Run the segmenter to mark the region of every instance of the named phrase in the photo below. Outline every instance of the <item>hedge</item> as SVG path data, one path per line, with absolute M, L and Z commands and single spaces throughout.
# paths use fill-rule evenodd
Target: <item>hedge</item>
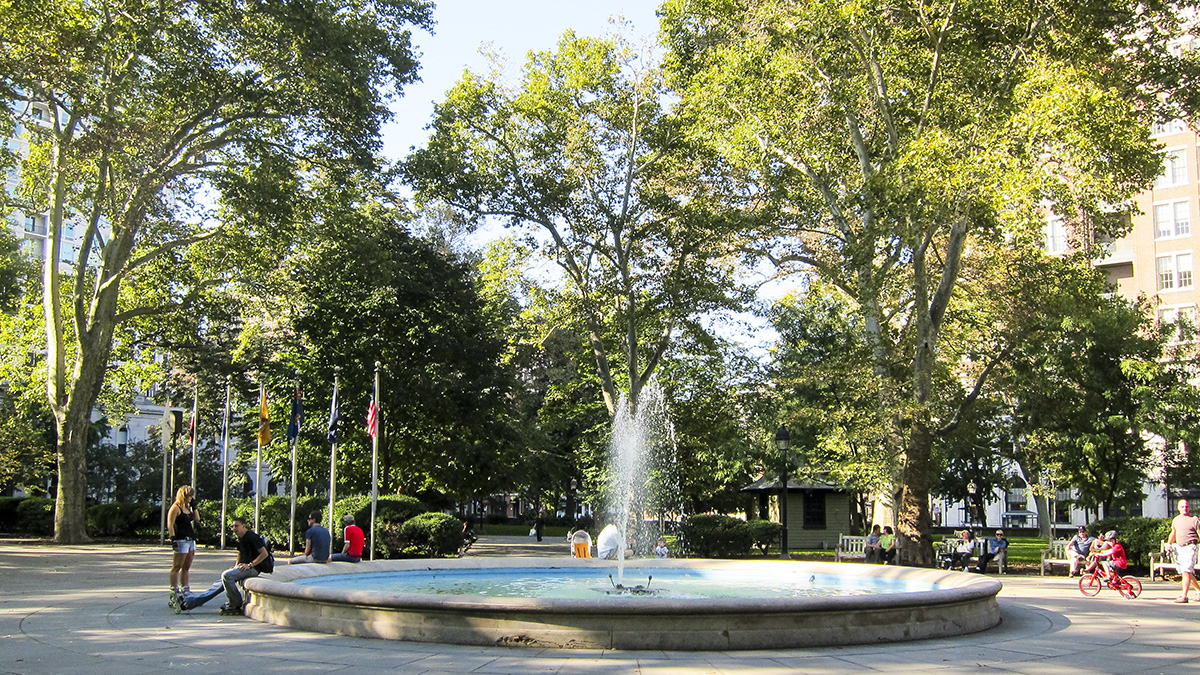
M 680 536 L 685 554 L 689 557 L 716 558 L 740 557 L 748 555 L 754 542 L 753 534 L 749 525 L 746 521 L 728 515 L 696 515 L 684 519 L 680 525 Z
M 462 521 L 450 515 L 438 512 L 430 512 L 417 515 L 405 521 L 399 531 L 404 544 L 403 554 L 407 556 L 422 557 L 442 557 L 456 554 L 463 542 Z
M 764 556 L 768 554 L 770 547 L 777 544 L 781 541 L 782 529 L 782 524 L 775 522 L 761 519 L 747 522 L 751 538 L 754 546 L 758 548 Z
M 158 505 L 147 502 L 113 502 L 89 507 L 86 512 L 87 530 L 90 536 L 99 537 L 134 537 L 149 530 L 158 531 L 161 526 L 161 512 Z

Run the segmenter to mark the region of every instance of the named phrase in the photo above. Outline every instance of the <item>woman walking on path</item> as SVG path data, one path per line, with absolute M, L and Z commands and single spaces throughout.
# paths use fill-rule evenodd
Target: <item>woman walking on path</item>
M 195 553 L 195 533 L 194 524 L 199 522 L 200 517 L 198 512 L 194 507 L 195 490 L 192 486 L 184 485 L 178 489 L 175 500 L 168 513 L 167 522 L 174 555 L 169 578 L 172 596 L 189 592 L 189 579 L 190 569 Z

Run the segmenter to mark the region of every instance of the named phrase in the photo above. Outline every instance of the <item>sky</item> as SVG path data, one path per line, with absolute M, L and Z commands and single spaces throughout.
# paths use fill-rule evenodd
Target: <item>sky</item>
M 504 54 L 514 72 L 524 63 L 527 52 L 552 49 L 565 30 L 572 29 L 581 36 L 599 36 L 608 32 L 610 17 L 621 16 L 632 24 L 632 38 L 657 34 L 658 22 L 655 11 L 662 0 L 604 0 L 600 2 L 577 0 L 436 0 L 434 34 L 414 30 L 413 43 L 419 55 L 421 81 L 405 88 L 403 96 L 390 106 L 396 117 L 384 129 L 384 156 L 394 160 L 406 156 L 411 147 L 423 145 L 428 135 L 425 128 L 431 119 L 434 102 L 442 100 L 445 92 L 459 80 L 465 69 L 483 73 L 487 64 L 478 51 L 486 44 Z

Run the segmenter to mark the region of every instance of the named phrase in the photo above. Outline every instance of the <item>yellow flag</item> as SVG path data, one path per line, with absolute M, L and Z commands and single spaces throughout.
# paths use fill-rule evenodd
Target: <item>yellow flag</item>
M 271 441 L 270 422 L 266 396 L 264 387 L 261 391 L 260 424 L 258 435 L 259 444 L 263 446 L 269 445 Z

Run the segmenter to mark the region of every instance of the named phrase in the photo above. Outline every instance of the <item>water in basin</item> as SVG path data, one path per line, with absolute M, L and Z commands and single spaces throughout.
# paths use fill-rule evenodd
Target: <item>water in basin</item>
M 609 570 L 598 568 L 503 568 L 475 570 L 434 570 L 336 575 L 297 580 L 291 584 L 348 590 L 430 595 L 575 599 L 613 597 L 613 586 L 608 577 Z M 655 597 L 682 599 L 808 598 L 926 592 L 938 589 L 937 584 L 883 577 L 818 574 L 798 569 L 787 574 L 775 569 L 761 571 L 677 568 L 625 568 L 625 586 L 643 585 L 656 592 Z

